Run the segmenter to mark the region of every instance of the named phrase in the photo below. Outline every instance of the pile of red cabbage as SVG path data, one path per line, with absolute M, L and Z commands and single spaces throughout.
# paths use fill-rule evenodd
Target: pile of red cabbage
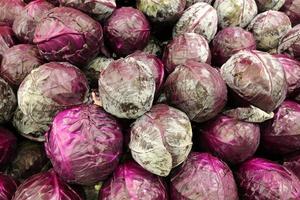
M 0 200 L 300 200 L 300 0 L 0 0 Z

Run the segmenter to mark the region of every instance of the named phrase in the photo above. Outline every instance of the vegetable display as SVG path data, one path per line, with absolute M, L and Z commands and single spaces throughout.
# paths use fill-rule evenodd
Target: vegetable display
M 0 200 L 300 200 L 300 0 L 0 0 Z

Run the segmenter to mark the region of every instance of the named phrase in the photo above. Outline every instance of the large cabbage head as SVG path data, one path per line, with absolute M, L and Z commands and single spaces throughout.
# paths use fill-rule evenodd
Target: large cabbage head
M 37 24 L 41 19 L 43 15 L 49 11 L 51 9 L 55 7 L 50 3 L 44 0 L 36 0 L 29 3 L 22 12 L 18 15 L 14 21 L 13 26 L 13 30 L 16 35 L 22 42 L 27 43 L 33 43 L 33 39 L 35 28 Z
M 237 26 L 242 28 L 246 27 L 257 14 L 258 10 L 255 0 L 216 0 L 214 4 L 214 6 L 217 11 L 218 17 L 218 21 L 219 25 L 221 28 Z
M 73 7 L 74 8 L 82 11 L 92 16 L 98 20 L 102 21 L 109 17 L 116 8 L 116 4 L 115 0 L 68 0 L 59 0 L 61 6 Z
M 273 119 L 266 122 L 265 126 L 262 133 L 262 143 L 264 148 L 273 154 L 284 154 L 293 152 L 300 149 L 300 104 L 292 101 L 286 100 L 281 105 L 276 111 L 275 109 L 275 115 Z
M 87 15 L 76 9 L 65 7 L 59 7 L 52 9 L 45 15 L 43 17 L 37 25 L 35 30 L 33 42 L 37 45 L 40 52 L 48 61 L 66 61 L 76 65 L 84 65 L 98 54 L 103 42 L 102 39 L 102 29 L 100 24 Z
M 291 29 L 284 35 L 280 41 L 278 48 L 278 52 L 281 53 L 285 53 L 289 54 L 295 58 L 296 59 L 300 61 L 300 24 L 298 25 L 297 25 Z
M 21 0 L 1 0 L 0 3 L 0 22 L 3 22 L 11 26 L 13 23 L 16 17 L 21 13 L 24 8 L 26 4 Z
M 279 10 L 285 3 L 286 0 L 256 0 L 256 3 L 259 11 L 275 10 Z
M 51 123 L 53 118 L 57 112 L 68 107 L 81 104 L 87 102 L 87 98 L 89 89 L 87 80 L 83 73 L 76 67 L 68 63 L 49 62 L 43 65 L 31 71 L 31 72 L 24 80 L 20 86 L 18 92 L 18 105 L 23 114 L 32 121 L 39 124 L 48 125 Z
M 124 7 L 116 10 L 113 13 L 110 17 L 106 22 L 104 27 L 105 35 L 110 46 L 113 51 L 117 54 L 121 56 L 125 56 L 130 54 L 137 50 L 142 50 L 147 44 L 150 38 L 150 25 L 147 19 L 142 12 L 136 9 L 129 7 Z
M 160 176 L 166 176 L 170 173 L 171 169 L 181 164 L 187 157 L 192 147 L 192 130 L 190 121 L 187 115 L 183 112 L 179 110 L 163 104 L 154 105 L 151 110 L 135 121 L 131 130 L 129 147 L 134 160 L 142 166 L 142 167 L 150 172 Z
M 204 63 L 193 62 L 189 62 L 185 65 L 181 65 L 177 66 L 174 72 L 170 74 L 166 81 L 164 91 L 168 102 L 175 107 L 185 112 L 193 122 L 203 122 L 212 118 L 216 116 L 222 110 L 225 105 L 227 101 L 227 89 L 225 83 L 219 73 L 218 70 Z
M 296 60 L 289 56 L 282 54 L 278 54 L 274 55 L 279 61 L 282 65 L 285 72 L 288 88 L 288 94 L 291 96 L 295 96 L 300 95 L 300 62 Z
M 186 10 L 185 11 L 179 20 L 176 24 L 173 30 L 173 37 L 174 37 L 180 34 L 185 33 L 192 32 L 197 33 L 205 37 L 205 39 L 209 41 L 210 42 L 214 37 L 217 32 L 218 24 L 218 18 L 216 10 L 210 5 L 206 3 L 197 3 L 193 5 Z
M 276 58 L 269 54 L 265 52 L 258 51 L 252 50 L 242 50 L 232 56 L 221 68 L 221 74 L 223 78 L 231 90 L 238 96 L 255 106 L 267 112 L 271 112 L 279 106 L 284 100 L 286 96 L 287 90 L 287 85 L 284 70 L 280 62 Z
M 124 58 L 114 61 L 100 74 L 99 83 L 99 93 L 102 104 L 104 109 L 108 112 L 120 118 L 136 119 L 142 115 L 146 112 L 149 111 L 152 106 L 156 88 L 155 85 L 155 80 L 154 76 L 150 67 L 143 62 L 137 60 L 133 58 Z
M 235 164 L 240 163 L 253 156 L 258 147 L 260 139 L 260 130 L 259 125 L 247 122 L 240 121 L 236 119 L 222 115 L 221 115 L 213 120 L 206 123 L 203 127 L 200 134 L 200 141 L 203 147 L 210 152 L 225 161 L 231 164 Z
M 13 31 L 11 27 L 4 25 L 0 25 L 0 61 L 1 63 L 2 56 L 5 52 L 5 51 L 11 47 L 16 44 L 16 39 Z
M 18 188 L 12 200 L 27 200 L 31 199 L 46 200 L 58 200 L 56 199 L 63 200 L 82 200 L 82 198 L 68 185 L 52 170 L 51 170 L 47 172 L 42 172 L 33 176 L 32 176 L 24 181 Z
M 255 17 L 249 25 L 247 29 L 251 32 L 252 32 L 256 40 L 258 49 L 266 51 L 270 51 L 274 50 L 276 51 L 279 44 L 280 39 L 291 29 L 291 23 L 288 17 L 288 16 L 281 12 L 277 11 L 270 10 L 259 14 Z M 267 21 L 268 23 L 265 22 Z
M 181 166 L 172 173 L 170 179 L 170 192 L 172 200 L 182 200 L 186 199 L 193 200 L 205 199 L 232 200 L 238 200 L 237 187 L 232 173 L 230 169 L 224 162 L 208 153 L 200 153 L 192 152 L 189 156 L 182 166 Z
M 300 0 L 285 0 L 285 2 L 281 10 L 289 17 L 291 21 L 294 26 L 298 24 L 300 19 Z
M 184 33 L 174 38 L 166 47 L 163 55 L 163 59 L 166 69 L 167 72 L 169 73 L 173 72 L 175 68 L 179 65 L 183 65 L 187 63 L 189 61 L 193 61 L 205 63 L 210 63 L 211 61 L 211 55 L 209 46 L 207 40 L 202 36 L 198 34 L 194 33 Z
M 17 140 L 13 133 L 10 131 L 6 129 L 0 127 L 0 166 L 2 166 L 6 164 L 13 159 L 13 154 L 14 156 L 15 152 L 17 145 Z M 1 192 L 1 188 L 0 190 Z
M 119 165 L 113 174 L 112 177 L 107 180 L 101 188 L 99 195 L 99 200 L 121 200 L 125 199 L 132 200 L 138 199 L 157 200 L 168 200 L 168 196 L 167 189 L 163 180 L 163 179 L 147 171 L 140 166 L 136 163 L 132 161 L 127 161 L 126 163 Z
M 0 68 L 0 76 L 8 82 L 12 87 L 17 88 L 29 73 L 34 69 L 38 67 L 43 64 L 43 60 L 39 53 L 38 49 L 34 45 L 26 44 L 20 44 L 12 47 L 5 51 L 3 55 L 3 57 Z
M 256 42 L 254 37 L 253 34 L 239 27 L 228 27 L 218 32 L 218 33 L 212 42 L 212 50 L 213 62 L 219 66 L 225 63 L 230 57 L 236 53 L 241 50 L 255 50 L 256 48 Z
M 164 66 L 161 60 L 155 56 L 150 54 L 138 51 L 128 56 L 130 59 L 130 57 L 142 62 L 146 65 L 149 66 L 155 79 L 156 85 L 156 92 L 157 94 L 162 87 L 164 82 L 165 73 Z
M 107 113 L 101 108 L 95 105 L 81 105 L 63 111 L 57 114 L 53 121 L 52 126 L 46 137 L 46 141 L 45 146 L 47 154 L 50 159 L 54 169 L 65 181 L 85 185 L 91 185 L 107 178 L 117 165 L 122 151 L 123 137 L 120 126 L 114 117 Z
M 300 199 L 300 182 L 296 175 L 282 166 L 276 163 L 260 158 L 253 158 L 243 163 L 239 168 L 236 174 L 236 178 L 238 186 L 239 186 L 240 198 L 244 200 L 263 199 L 273 200 L 274 199 Z
M 13 177 L 19 180 L 23 180 L 43 170 L 48 163 L 48 160 L 45 152 L 44 147 L 42 144 L 26 140 L 18 144 L 16 156 L 12 161 L 8 169 L 9 174 Z
M 12 177 L 0 173 L 0 199 L 3 200 L 11 200 L 14 194 L 17 189 L 17 185 L 13 178 L 10 178 Z
M 137 8 L 142 11 L 145 15 L 147 15 L 151 21 L 158 23 L 171 23 L 175 21 L 180 17 L 183 12 L 185 8 L 186 2 L 186 0 L 137 0 Z

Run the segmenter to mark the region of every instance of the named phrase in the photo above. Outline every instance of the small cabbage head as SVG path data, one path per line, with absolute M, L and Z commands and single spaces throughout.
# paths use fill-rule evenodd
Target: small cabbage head
M 192 200 L 207 199 L 230 200 L 239 200 L 238 196 L 236 184 L 232 173 L 230 169 L 224 162 L 208 153 L 204 153 L 193 152 L 189 156 L 185 162 L 177 169 L 171 174 L 170 181 L 170 192 L 172 200 L 180 200 L 187 199 Z
M 256 48 L 256 42 L 254 37 L 252 33 L 245 30 L 239 27 L 228 27 L 218 32 L 218 33 L 212 42 L 212 55 L 214 64 L 218 65 L 219 66 L 223 65 L 230 57 L 236 53 L 241 50 L 255 50 Z
M 45 14 L 36 27 L 33 41 L 37 46 L 41 54 L 49 61 L 66 61 L 72 64 L 80 66 L 85 64 L 95 57 L 100 52 L 100 48 L 103 44 L 102 37 L 102 29 L 100 24 L 87 15 L 78 10 L 67 7 L 56 7 Z
M 259 14 L 255 17 L 249 25 L 247 29 L 251 32 L 252 32 L 256 40 L 258 49 L 266 51 L 272 51 L 274 48 L 276 51 L 279 44 L 280 39 L 291 29 L 291 23 L 288 17 L 288 16 L 281 12 L 277 11 L 270 10 Z
M 277 108 L 284 100 L 286 96 L 287 90 L 287 85 L 284 70 L 281 64 L 278 59 L 269 54 L 265 52 L 258 51 L 252 50 L 242 50 L 232 56 L 221 68 L 221 74 L 223 78 L 231 90 L 238 96 L 244 100 L 257 107 L 267 112 L 271 112 Z
M 70 200 L 68 199 L 77 200 L 84 200 L 68 185 L 52 170 L 48 171 L 39 173 L 32 176 L 24 181 L 18 188 L 12 200 L 26 200 L 31 199 L 48 200 L 53 199 Z
M 20 44 L 12 47 L 5 51 L 0 68 L 0 76 L 4 79 L 14 88 L 18 88 L 21 83 L 30 72 L 34 69 L 38 67 L 43 64 L 43 60 L 39 53 L 38 49 L 34 45 L 26 44 Z
M 107 68 L 101 72 L 99 80 L 99 93 L 103 108 L 108 112 L 113 115 L 119 118 L 134 119 L 138 118 L 146 112 L 149 111 L 152 106 L 156 89 L 155 84 L 155 80 L 154 76 L 150 67 L 143 62 L 137 60 L 133 58 L 123 58 L 118 60 L 111 62 Z
M 223 115 L 221 115 L 216 118 L 208 122 L 202 127 L 200 135 L 200 142 L 204 148 L 221 159 L 231 164 L 236 164 L 240 163 L 253 156 L 257 149 L 259 144 L 260 138 L 260 130 L 259 125 L 247 122 L 240 121 L 230 117 Z
M 103 56 L 99 56 L 94 59 L 86 65 L 82 69 L 86 76 L 89 82 L 89 85 L 93 88 L 97 88 L 98 86 L 98 80 L 101 72 L 108 67 L 108 65 L 115 59 L 111 58 L 108 58 Z
M 12 160 L 17 146 L 17 139 L 12 132 L 4 128 L 0 127 L 0 162 L 0 166 L 3 166 Z M 1 188 L 0 190 L 1 192 Z
M 164 91 L 168 103 L 181 110 L 185 112 L 193 122 L 203 122 L 208 120 L 216 116 L 224 107 L 227 101 L 227 89 L 225 83 L 222 78 L 218 70 L 204 63 L 193 62 L 189 62 L 185 65 L 178 65 L 174 72 L 170 74 L 166 81 Z
M 236 26 L 243 28 L 247 26 L 257 14 L 258 12 L 257 6 L 255 0 L 216 0 L 214 4 L 215 9 L 217 10 L 218 16 L 218 22 L 220 27 L 222 28 Z
M 137 0 L 137 8 L 142 11 L 145 15 L 147 15 L 149 19 L 153 22 L 158 23 L 172 23 L 179 19 L 179 18 L 182 14 L 185 8 L 186 2 L 186 0 L 158 0 L 160 1 L 154 0 Z
M 289 17 L 293 25 L 294 26 L 295 26 L 299 23 L 300 17 L 300 0 L 285 0 L 285 2 L 281 10 L 282 11 Z
M 0 47 L 0 63 L 3 55 L 6 51 L 8 49 L 16 44 L 16 38 L 14 33 L 11 27 L 4 25 L 0 25 L 0 42 L 1 40 Z
M 256 0 L 256 3 L 259 11 L 264 12 L 262 11 L 273 10 L 278 10 L 284 5 L 286 0 Z
M 112 177 L 107 180 L 101 188 L 99 195 L 99 200 L 121 200 L 126 199 L 130 200 L 139 199 L 164 200 L 168 200 L 168 194 L 166 186 L 163 179 L 147 171 L 140 166 L 136 163 L 132 161 L 128 161 L 120 165 L 119 165 L 113 174 Z
M 1 173 L 0 174 L 0 199 L 3 200 L 11 200 L 17 189 L 17 184 L 13 178 L 9 176 L 5 175 Z
M 26 140 L 28 141 L 26 141 L 21 142 L 18 146 L 16 156 L 12 161 L 8 169 L 8 173 L 13 177 L 19 180 L 24 180 L 33 175 L 40 172 L 41 171 L 45 168 L 48 162 L 48 160 L 45 152 L 44 147 L 42 144 Z
M 239 186 L 240 198 L 244 200 L 263 199 L 300 199 L 300 182 L 296 175 L 281 165 L 271 161 L 265 159 L 259 158 L 252 158 L 241 165 L 238 170 L 236 174 L 236 178 L 238 186 Z
M 31 129 L 36 126 L 37 128 L 47 126 L 51 124 L 54 116 L 60 111 L 69 107 L 86 103 L 88 100 L 89 89 L 87 80 L 83 73 L 76 67 L 68 63 L 51 62 L 43 65 L 31 71 L 31 72 L 24 80 L 20 86 L 18 92 L 18 105 L 22 113 L 18 113 L 16 117 L 20 124 L 20 127 L 27 129 L 29 127 L 31 132 L 40 131 L 40 129 L 36 130 Z M 29 125 L 33 122 L 33 126 Z M 24 134 L 28 133 L 28 129 Z M 26 124 L 27 121 L 30 124 Z M 41 140 L 44 140 L 43 136 Z
M 279 61 L 282 65 L 285 72 L 288 88 L 288 95 L 292 97 L 300 95 L 300 62 L 296 60 L 289 56 L 281 54 L 277 54 L 275 55 L 274 55 Z
M 176 24 L 173 30 L 173 37 L 175 37 L 183 33 L 193 32 L 201 35 L 209 42 L 212 40 L 217 32 L 218 24 L 218 18 L 216 10 L 210 5 L 206 3 L 196 3 L 187 9 Z
M 280 41 L 278 48 L 278 53 L 286 53 L 292 56 L 299 61 L 300 61 L 300 24 L 298 25 L 297 25 L 291 29 L 284 35 Z
M 188 117 L 184 112 L 164 104 L 158 104 L 153 106 L 151 110 L 135 121 L 131 130 L 129 147 L 134 160 L 138 163 L 145 169 L 154 174 L 161 176 L 166 176 L 170 174 L 171 169 L 179 165 L 184 162 L 192 148 L 192 130 L 190 121 Z
M 12 25 L 16 17 L 23 11 L 26 4 L 21 0 L 1 0 L 0 3 L 0 22 L 3 22 L 9 25 L 10 26 Z
M 150 25 L 147 19 L 142 12 L 136 9 L 129 7 L 124 7 L 116 10 L 113 13 L 110 17 L 106 22 L 104 26 L 104 30 L 107 41 L 112 50 L 117 54 L 121 56 L 125 56 L 130 54 L 137 50 L 142 50 L 147 44 L 150 38 Z
M 116 1 L 114 0 L 67 0 L 59 0 L 61 6 L 72 7 L 76 9 L 80 10 L 90 15 L 94 18 L 98 20 L 102 21 L 108 18 L 116 8 Z
M 163 61 L 165 65 L 167 73 L 168 72 L 169 73 L 173 72 L 178 65 L 183 65 L 187 63 L 189 61 L 193 61 L 206 63 L 210 63 L 211 61 L 211 55 L 209 46 L 207 40 L 202 36 L 198 34 L 194 33 L 184 33 L 176 37 L 171 41 L 169 43 L 165 49 L 163 56 Z
M 37 24 L 41 19 L 50 9 L 54 8 L 54 5 L 44 0 L 37 0 L 29 3 L 22 12 L 18 15 L 14 21 L 13 26 L 13 30 L 16 35 L 21 42 L 25 43 L 33 43 L 34 32 Z
M 295 151 L 300 150 L 300 122 L 299 124 L 300 116 L 300 104 L 292 101 L 286 100 L 281 105 L 275 112 L 275 115 L 273 119 L 266 122 L 265 126 L 262 132 L 262 144 L 265 149 L 269 152 L 276 155 L 290 153 Z
M 55 117 L 51 128 L 47 134 L 45 145 L 46 151 L 55 171 L 67 182 L 85 185 L 90 185 L 106 179 L 113 171 L 117 167 L 122 150 L 123 138 L 120 126 L 116 119 L 99 107 L 95 105 L 82 105 L 59 112 Z
M 10 120 L 15 110 L 17 103 L 16 95 L 15 95 L 13 90 L 11 87 L 4 79 L 0 78 L 0 100 L 1 98 L 0 105 L 0 124 L 7 122 Z

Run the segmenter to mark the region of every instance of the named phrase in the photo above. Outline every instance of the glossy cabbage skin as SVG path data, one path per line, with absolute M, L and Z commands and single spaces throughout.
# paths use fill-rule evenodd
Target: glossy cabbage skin
M 164 182 L 160 177 L 156 176 L 145 170 L 140 166 L 136 163 L 132 161 L 127 161 L 126 163 L 119 165 L 113 174 L 113 176 L 105 182 L 101 189 L 99 193 L 99 200 L 112 200 L 135 199 L 158 200 L 168 200 L 168 196 L 167 189 Z
M 21 13 L 17 16 L 15 20 L 14 19 L 13 28 L 14 32 L 18 38 L 19 39 L 24 43 L 33 43 L 33 38 L 35 29 L 38 22 L 39 22 L 43 15 L 47 13 L 50 9 L 54 8 L 54 5 L 44 0 L 37 0 L 30 2 Z
M 286 100 L 281 105 L 275 112 L 275 117 L 271 120 L 267 121 L 264 127 L 262 137 L 263 147 L 271 153 L 274 154 L 282 154 L 291 153 L 297 150 L 300 150 L 300 125 L 299 121 L 300 119 L 300 104 L 292 101 Z
M 230 200 L 238 200 L 237 187 L 232 173 L 229 167 L 223 162 L 219 159 L 207 153 L 197 153 L 195 152 L 190 154 L 188 158 L 179 169 L 174 170 L 171 176 L 170 190 L 171 198 L 173 200 L 185 200 L 187 199 L 192 200 L 207 199 Z
M 238 187 L 239 185 L 240 198 L 244 200 L 263 199 L 270 200 L 293 199 L 300 199 L 300 182 L 296 175 L 282 166 L 276 163 L 260 158 L 254 158 L 247 161 L 240 166 L 236 174 L 237 181 Z
M 164 104 L 158 104 L 153 106 L 151 110 L 135 121 L 131 129 L 129 147 L 134 160 L 138 163 L 145 169 L 154 174 L 161 176 L 166 176 L 170 173 L 171 169 L 181 164 L 187 157 L 192 147 L 192 131 L 191 124 L 186 114 L 179 110 Z
M 163 61 L 165 65 L 167 73 L 168 72 L 169 73 L 173 72 L 178 65 L 183 65 L 187 64 L 188 61 L 192 61 L 206 63 L 210 63 L 211 61 L 211 55 L 209 46 L 207 40 L 202 36 L 198 34 L 194 33 L 185 33 L 176 37 L 171 41 L 169 43 L 166 47 L 163 56 Z
M 112 62 L 106 69 L 101 72 L 99 79 L 99 93 L 102 104 L 104 109 L 108 112 L 119 118 L 134 119 L 139 117 L 151 109 L 154 98 L 155 92 L 155 79 L 151 69 L 148 65 L 145 65 L 145 63 L 129 57 L 130 58 L 120 59 Z
M 98 54 L 103 43 L 102 39 L 103 35 L 101 25 L 90 17 L 76 9 L 65 7 L 57 7 L 52 9 L 45 15 L 43 17 L 37 25 L 35 30 L 33 42 L 37 45 L 40 52 L 48 61 L 66 61 L 79 66 L 86 64 Z
M 61 179 L 53 170 L 50 170 L 50 171 L 37 174 L 29 178 L 22 183 L 18 188 L 12 200 L 27 200 L 31 199 L 48 200 L 52 199 L 67 200 L 83 200 L 74 190 L 63 181 Z
M 44 62 L 37 49 L 36 46 L 28 44 L 20 44 L 12 47 L 5 51 L 0 68 L 0 76 L 8 82 L 12 87 L 17 88 L 29 73 L 34 69 L 38 67 L 44 63 Z
M 0 78 L 0 100 L 1 98 L 0 105 L 0 124 L 1 124 L 10 120 L 16 107 L 17 103 L 16 95 L 11 87 L 4 79 Z
M 277 108 L 284 100 L 286 96 L 287 90 L 287 85 L 284 70 L 280 62 L 276 58 L 269 54 L 265 52 L 258 51 L 252 50 L 242 50 L 232 56 L 221 68 L 221 74 L 223 78 L 231 90 L 240 97 L 246 101 L 259 108 L 267 112 L 270 112 Z
M 192 121 L 197 122 L 203 122 L 208 120 L 216 116 L 222 110 L 225 105 L 227 101 L 227 89 L 225 83 L 219 73 L 218 70 L 204 63 L 193 62 L 189 62 L 185 65 L 181 65 L 177 66 L 174 72 L 170 74 L 166 82 L 164 91 L 168 102 L 175 107 L 178 108 L 186 113 Z
M 0 166 L 3 166 L 13 159 L 17 145 L 17 139 L 14 135 L 13 133 L 6 129 L 0 127 Z M 0 190 L 1 192 L 1 188 Z
M 13 178 L 10 178 L 12 177 L 0 173 L 0 199 L 3 200 L 11 200 L 14 194 L 17 189 L 17 185 Z
M 228 163 L 235 164 L 240 163 L 253 156 L 258 147 L 260 139 L 260 127 L 256 124 L 240 121 L 233 118 L 221 115 L 213 120 L 206 123 L 203 127 L 200 134 L 200 142 L 204 148 Z
M 106 179 L 118 164 L 122 149 L 123 139 L 121 128 L 116 119 L 107 113 L 101 108 L 95 105 L 82 105 L 65 110 L 56 115 L 51 128 L 46 137 L 45 147 L 47 154 L 50 159 L 55 170 L 65 181 L 85 185 L 90 185 Z
M 142 12 L 136 9 L 129 7 L 124 7 L 116 10 L 113 13 L 110 17 L 106 22 L 104 26 L 104 30 L 106 38 L 112 50 L 117 54 L 121 56 L 125 56 L 130 54 L 137 50 L 142 50 L 147 44 L 150 38 L 150 25 L 147 19 Z

